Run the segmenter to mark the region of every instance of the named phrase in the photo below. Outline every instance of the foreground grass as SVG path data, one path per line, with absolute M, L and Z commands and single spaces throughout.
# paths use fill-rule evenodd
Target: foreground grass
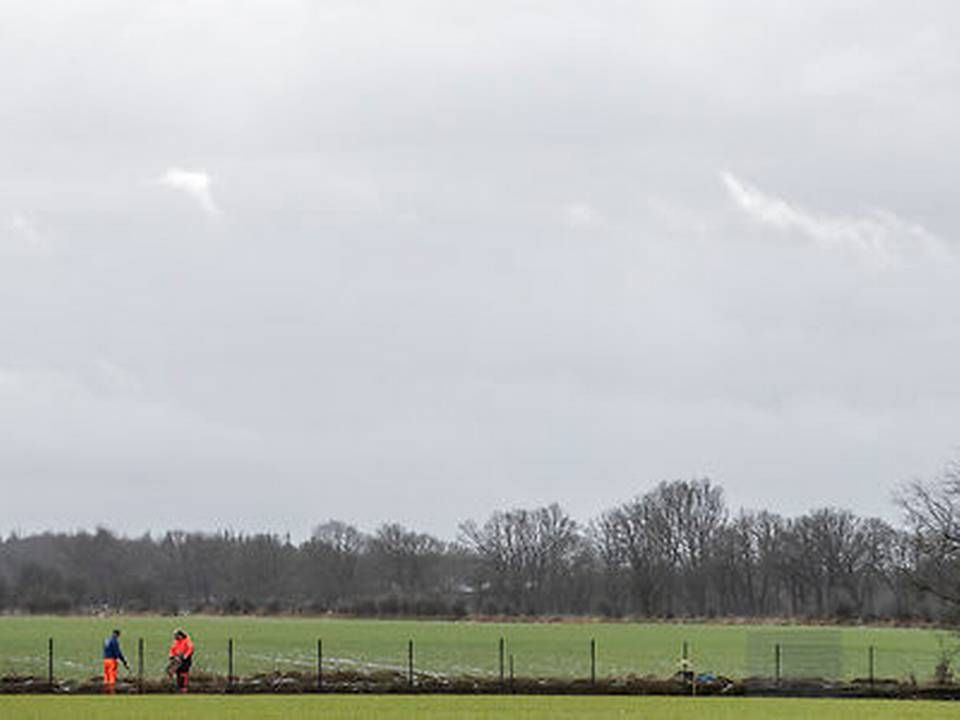
M 714 720 L 756 720 L 772 718 L 787 720 L 814 718 L 818 720 L 922 720 L 958 717 L 960 706 L 949 702 L 810 699 L 733 698 L 626 698 L 602 697 L 344 696 L 203 697 L 199 696 L 92 697 L 9 696 L 0 698 L 0 717 L 16 720 L 55 720 L 62 717 L 71 720 L 128 720 L 133 717 L 143 720 L 194 720 L 198 718 L 304 720 L 317 717 L 350 720 L 363 718 L 437 720 L 444 718 L 549 720 L 555 718 L 632 718 L 656 720 L 680 720 L 710 718 Z
M 943 644 L 953 646 L 957 641 L 941 632 L 921 629 L 751 626 L 653 623 L 501 623 L 362 620 L 321 618 L 187 617 L 0 617 L 0 674 L 46 675 L 47 637 L 55 638 L 55 676 L 66 679 L 83 679 L 99 675 L 101 642 L 113 626 L 122 627 L 124 648 L 134 667 L 138 637 L 146 640 L 145 670 L 147 677 L 160 677 L 172 629 L 182 623 L 197 641 L 197 669 L 225 675 L 227 638 L 236 640 L 236 675 L 295 670 L 311 673 L 316 668 L 316 640 L 323 638 L 325 670 L 402 670 L 406 668 L 408 639 L 415 640 L 417 670 L 441 675 L 498 675 L 498 641 L 505 637 L 508 654 L 514 655 L 518 676 L 574 678 L 589 676 L 589 648 L 591 637 L 598 643 L 598 676 L 653 675 L 664 677 L 675 672 L 682 645 L 686 641 L 696 668 L 733 677 L 774 674 L 772 646 L 757 653 L 757 638 L 783 643 L 783 676 L 815 674 L 848 678 L 868 676 L 868 647 L 875 646 L 876 677 L 925 680 L 931 676 Z

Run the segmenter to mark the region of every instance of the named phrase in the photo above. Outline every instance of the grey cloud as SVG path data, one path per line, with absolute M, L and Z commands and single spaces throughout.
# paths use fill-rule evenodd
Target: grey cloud
M 289 529 L 297 534 L 332 515 L 367 526 L 393 519 L 450 536 L 461 519 L 507 505 L 560 501 L 581 518 L 664 479 L 708 472 L 728 487 L 733 503 L 792 511 L 831 502 L 889 516 L 887 491 L 906 476 L 935 471 L 956 446 L 956 364 L 960 351 L 955 169 L 946 150 L 960 142 L 957 55 L 950 40 L 960 24 L 954 5 L 709 3 L 416 3 L 252 3 L 227 9 L 215 2 L 138 8 L 122 2 L 5 4 L 0 64 L 5 100 L 0 119 L 0 421 L 0 476 L 10 478 L 0 528 L 92 525 L 105 520 L 128 532 L 173 526 Z M 21 252 L 31 225 L 49 250 L 42 257 Z M 155 182 L 170 167 L 188 168 L 175 191 Z M 119 506 L 106 509 L 88 490 L 115 487 Z M 725 189 L 717 168 L 733 172 Z

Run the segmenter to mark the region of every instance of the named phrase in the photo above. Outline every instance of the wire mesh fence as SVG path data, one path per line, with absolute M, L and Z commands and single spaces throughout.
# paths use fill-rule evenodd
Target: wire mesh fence
M 579 627 L 545 624 L 531 629 L 503 624 L 477 632 L 473 623 L 455 624 L 432 628 L 423 636 L 400 631 L 417 629 L 413 625 L 373 626 L 373 632 L 338 633 L 276 637 L 278 622 L 243 626 L 233 633 L 226 618 L 212 631 L 208 626 L 194 635 L 196 650 L 193 673 L 223 680 L 227 685 L 244 679 L 294 677 L 319 688 L 339 677 L 374 677 L 400 685 L 467 677 L 506 685 L 512 675 L 515 679 L 550 679 L 597 683 L 623 678 L 723 677 L 738 680 L 761 678 L 776 681 L 820 679 L 824 681 L 942 683 L 952 680 L 951 669 L 958 644 L 953 635 L 929 636 L 921 648 L 878 642 L 876 635 L 821 628 L 746 628 L 718 637 L 689 628 L 690 640 L 652 633 L 633 643 L 615 626 Z M 101 673 L 101 639 L 93 636 L 7 638 L 0 625 L 0 678 L 96 682 Z M 127 634 L 123 639 L 130 670 L 120 674 L 126 682 L 163 681 L 169 643 L 164 636 Z
M 855 639 L 838 631 L 818 629 L 815 633 L 795 629 L 791 630 L 751 632 L 747 637 L 745 657 L 746 676 L 786 680 L 815 678 L 838 681 L 886 681 L 921 682 L 944 681 L 950 678 L 956 642 L 951 639 L 943 639 L 934 647 L 906 651 Z

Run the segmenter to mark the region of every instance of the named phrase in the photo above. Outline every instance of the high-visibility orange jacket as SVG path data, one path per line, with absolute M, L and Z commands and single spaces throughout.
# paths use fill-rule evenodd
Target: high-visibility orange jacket
M 180 656 L 185 659 L 192 656 L 194 649 L 193 643 L 190 637 L 186 635 L 186 637 L 175 639 L 170 648 L 169 653 L 169 657 Z

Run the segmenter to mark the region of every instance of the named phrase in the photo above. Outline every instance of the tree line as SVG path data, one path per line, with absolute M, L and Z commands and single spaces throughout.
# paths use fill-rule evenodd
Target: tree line
M 368 616 L 593 615 L 612 617 L 791 617 L 828 620 L 847 619 L 949 620 L 960 601 L 960 473 L 948 474 L 933 483 L 913 483 L 900 495 L 907 522 L 901 527 L 834 508 L 818 509 L 793 518 L 766 511 L 730 511 L 721 487 L 706 479 L 666 482 L 581 524 L 558 505 L 496 511 L 482 522 L 466 521 L 453 542 L 389 522 L 369 534 L 339 520 L 323 523 L 302 543 L 274 534 L 211 533 L 172 531 L 161 536 L 121 537 L 103 528 L 88 532 L 12 535 L 0 542 L 0 610 L 18 612 L 127 611 L 257 613 L 338 613 Z

